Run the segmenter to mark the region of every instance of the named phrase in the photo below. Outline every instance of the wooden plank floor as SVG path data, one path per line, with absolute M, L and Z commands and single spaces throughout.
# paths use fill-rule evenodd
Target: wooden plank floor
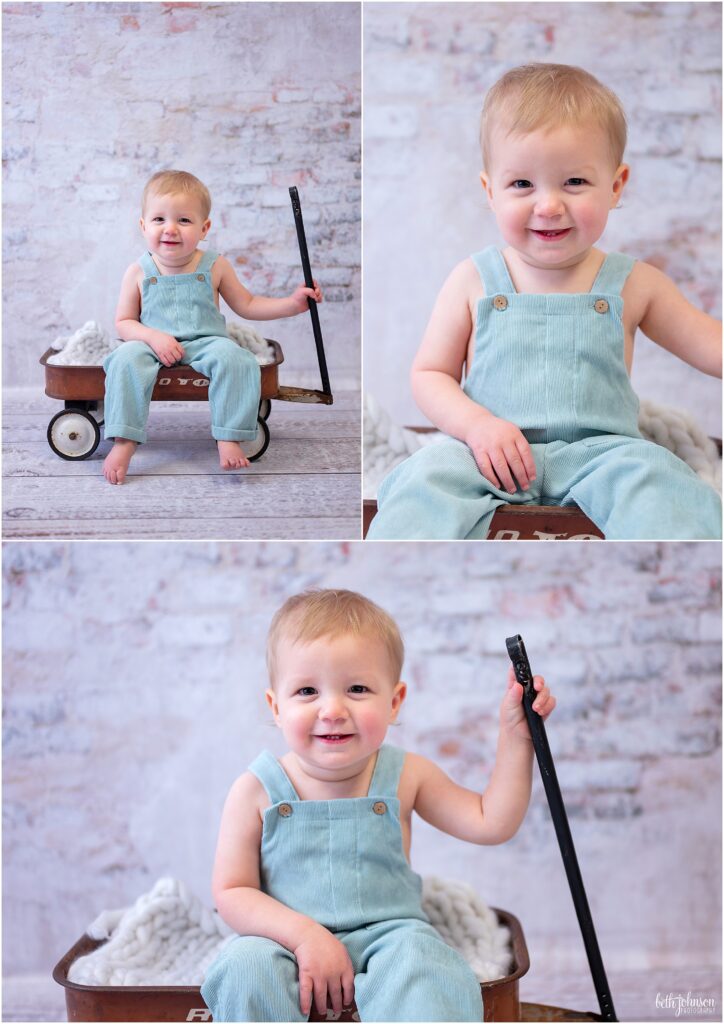
M 111 444 L 103 440 L 91 459 L 71 463 L 54 456 L 45 437 L 50 416 L 62 409 L 62 402 L 47 398 L 40 389 L 12 389 L 3 394 L 3 538 L 310 539 L 359 539 L 361 518 L 359 394 L 349 391 L 336 395 L 333 406 L 305 405 L 274 401 L 268 423 L 272 439 L 265 455 L 247 470 L 231 473 L 221 471 L 209 427 L 209 407 L 207 402 L 153 403 L 149 420 L 149 442 L 136 453 L 127 482 L 122 486 L 107 485 L 102 475 L 102 462 Z

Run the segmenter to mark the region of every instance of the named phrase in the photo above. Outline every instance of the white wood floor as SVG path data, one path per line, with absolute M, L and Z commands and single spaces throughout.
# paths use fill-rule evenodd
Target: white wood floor
M 3 394 L 3 539 L 92 538 L 195 539 L 357 539 L 361 537 L 360 436 L 359 394 L 351 391 L 335 394 L 333 406 L 305 405 L 274 401 L 268 423 L 272 439 L 265 455 L 248 470 L 232 473 L 221 471 L 209 427 L 209 407 L 207 402 L 152 403 L 149 421 L 149 442 L 137 450 L 125 485 L 109 486 L 102 477 L 102 462 L 111 444 L 103 440 L 91 459 L 75 462 L 62 461 L 49 447 L 45 436 L 50 418 L 64 407 L 62 402 L 47 398 L 40 389 L 11 389 Z

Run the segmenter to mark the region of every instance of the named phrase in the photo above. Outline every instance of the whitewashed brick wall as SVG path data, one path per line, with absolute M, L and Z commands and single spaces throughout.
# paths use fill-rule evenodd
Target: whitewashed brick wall
M 629 124 L 627 158 L 632 170 L 622 209 L 612 212 L 601 246 L 608 250 L 621 250 L 661 267 L 693 302 L 714 316 L 721 316 L 721 5 L 715 3 L 379 3 L 364 8 L 365 272 L 365 385 L 401 423 L 424 423 L 408 389 L 409 368 L 440 286 L 453 266 L 470 253 L 501 241 L 478 180 L 481 161 L 477 139 L 480 108 L 486 91 L 509 68 L 532 60 L 582 65 L 616 91 L 626 108 Z M 721 434 L 721 384 L 678 361 L 639 333 L 632 380 L 641 396 L 691 411 L 709 433 Z
M 702 966 L 717 963 L 720 916 L 721 553 L 716 544 L 567 545 L 563 563 L 558 545 L 365 544 L 51 543 L 7 545 L 4 560 L 4 946 L 7 972 L 47 971 L 101 909 L 127 905 L 164 873 L 182 878 L 210 903 L 209 880 L 219 816 L 228 785 L 263 746 L 282 752 L 264 702 L 264 635 L 273 612 L 288 595 L 310 585 L 355 587 L 381 603 L 397 618 L 406 639 L 409 700 L 390 741 L 433 757 L 459 782 L 479 789 L 492 768 L 499 705 L 507 672 L 504 638 L 522 632 L 535 670 L 545 675 L 560 701 L 548 731 L 605 960 L 613 968 Z M 470 847 L 417 822 L 412 851 L 416 870 L 469 881 L 488 901 L 513 911 L 523 923 L 535 970 L 587 968 L 545 798 L 536 774 L 532 806 L 520 833 L 503 847 Z
M 357 3 L 10 3 L 4 4 L 4 320 L 3 345 L 5 385 L 42 383 L 38 358 L 52 340 L 95 318 L 111 332 L 122 273 L 144 247 L 138 224 L 142 188 L 151 173 L 168 166 L 191 170 L 208 185 L 213 199 L 209 245 L 227 255 L 246 285 L 262 294 L 285 295 L 303 279 L 287 186 L 299 187 L 313 272 L 325 289 L 326 301 L 320 312 L 333 386 L 353 386 L 359 377 L 360 153 L 360 9 Z M 307 315 L 259 327 L 282 342 L 285 351 L 284 382 L 316 384 L 318 375 L 311 323 Z

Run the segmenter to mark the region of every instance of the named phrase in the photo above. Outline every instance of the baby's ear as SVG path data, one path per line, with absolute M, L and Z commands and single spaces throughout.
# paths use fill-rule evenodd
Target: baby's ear
M 617 168 L 613 184 L 613 197 L 612 206 L 615 207 L 618 203 L 629 179 L 630 172 L 630 168 L 627 164 L 622 164 Z
M 265 691 L 265 697 L 268 704 L 276 720 L 278 713 L 278 707 L 275 694 L 272 688 L 270 688 Z
M 492 194 L 490 180 L 489 175 L 488 177 L 483 169 L 479 175 L 482 187 L 487 197 L 489 205 L 493 206 L 492 205 Z
M 211 224 L 210 219 L 207 219 L 202 226 L 202 238 L 205 238 L 210 228 Z
M 406 697 L 407 693 L 407 684 L 401 681 L 396 684 L 393 692 L 392 705 L 392 721 L 395 720 Z

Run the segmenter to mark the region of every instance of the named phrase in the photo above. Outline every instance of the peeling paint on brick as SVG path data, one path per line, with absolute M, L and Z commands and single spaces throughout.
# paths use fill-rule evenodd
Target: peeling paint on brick
M 331 379 L 358 380 L 360 348 L 360 8 L 358 4 L 219 3 L 13 4 L 4 6 L 4 223 L 15 239 L 20 228 L 29 233 L 25 244 L 8 246 L 6 257 L 4 384 L 41 385 L 37 358 L 54 339 L 95 318 L 111 332 L 122 272 L 141 250 L 143 240 L 137 228 L 140 193 L 149 175 L 164 166 L 182 166 L 206 181 L 213 199 L 209 245 L 234 259 L 241 255 L 253 275 L 245 282 L 251 289 L 281 296 L 301 272 L 288 188 L 297 185 L 307 226 L 325 218 L 336 230 L 309 249 L 314 274 L 326 292 L 320 316 L 325 337 L 336 338 L 327 355 Z M 318 371 L 311 330 L 300 339 L 299 322 L 282 321 L 269 327 L 284 348 L 287 379 Z M 325 282 L 325 270 L 337 266 L 340 254 L 354 269 L 343 290 Z M 96 245 L 98 236 L 115 238 L 113 247 Z M 19 281 L 16 269 L 22 264 L 29 271 Z M 315 194 L 323 183 L 325 199 Z
M 425 425 L 409 388 L 409 370 L 436 296 L 450 271 L 469 254 L 502 242 L 479 185 L 480 157 L 477 139 L 480 110 L 486 90 L 509 68 L 532 60 L 583 65 L 618 93 L 626 109 L 629 131 L 627 155 L 632 173 L 620 209 L 612 212 L 599 246 L 605 251 L 623 251 L 665 270 L 692 303 L 719 318 L 721 310 L 721 4 L 651 4 L 429 3 L 371 3 L 365 10 L 365 247 L 367 295 L 386 295 L 386 302 L 370 301 L 365 311 L 366 349 L 371 367 L 365 383 L 398 424 Z M 639 332 L 633 371 L 633 385 L 641 397 L 687 411 L 714 437 L 721 433 L 721 385 L 660 349 Z
M 272 614 L 288 595 L 310 585 L 360 589 L 396 616 L 405 637 L 408 699 L 390 741 L 434 759 L 463 786 L 483 787 L 494 763 L 499 708 L 508 669 L 504 637 L 521 631 L 535 671 L 544 675 L 560 700 L 547 731 L 590 898 L 607 897 L 593 914 L 608 964 L 624 969 L 632 956 L 648 967 L 660 964 L 661 948 L 677 949 L 679 967 L 705 962 L 720 933 L 719 904 L 711 889 L 718 874 L 721 766 L 721 553 L 715 544 L 572 545 L 563 569 L 556 545 L 366 544 L 59 544 L 4 545 L 4 755 L 5 929 L 9 971 L 42 970 L 49 947 L 65 950 L 101 909 L 128 904 L 162 874 L 176 874 L 206 900 L 219 812 L 229 784 L 262 746 L 281 749 L 265 705 L 264 636 Z M 566 885 L 543 791 L 536 776 L 529 815 L 514 841 L 500 848 L 473 848 L 416 823 L 413 856 L 416 870 L 470 881 L 489 902 L 518 912 L 542 971 L 549 948 L 574 968 L 582 956 L 575 918 L 560 918 Z M 43 900 L 33 896 L 43 876 Z

